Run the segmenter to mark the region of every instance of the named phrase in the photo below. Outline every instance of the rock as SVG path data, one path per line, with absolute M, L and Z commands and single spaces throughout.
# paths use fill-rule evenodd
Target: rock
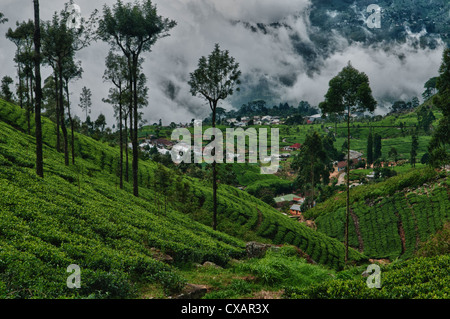
M 188 282 L 182 292 L 182 293 L 174 297 L 174 299 L 201 299 L 208 291 L 208 287 L 203 285 L 189 284 Z
M 163 253 L 158 249 L 153 247 L 149 249 L 155 259 L 169 264 L 173 263 L 173 258 L 169 255 Z
M 247 243 L 246 246 L 247 257 L 250 258 L 262 258 L 265 254 L 266 251 L 271 247 L 273 247 L 273 245 L 256 242 L 252 241 Z
M 219 266 L 214 263 L 209 261 L 205 261 L 203 264 L 204 267 L 210 267 L 219 268 L 223 268 Z

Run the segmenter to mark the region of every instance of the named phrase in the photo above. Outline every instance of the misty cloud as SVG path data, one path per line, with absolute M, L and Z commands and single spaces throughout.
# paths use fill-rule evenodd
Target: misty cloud
M 370 46 L 355 42 L 350 44 L 337 30 L 329 30 L 325 36 L 310 23 L 311 0 L 156 0 L 159 14 L 177 21 L 177 26 L 171 31 L 171 35 L 156 42 L 150 53 L 145 53 L 144 71 L 147 77 L 149 103 L 144 112 L 144 118 L 153 123 L 161 119 L 165 125 L 174 122 L 188 122 L 193 118 L 203 118 L 209 114 L 209 108 L 202 99 L 191 95 L 188 87 L 189 73 L 196 69 L 199 57 L 208 55 L 217 42 L 222 49 L 227 49 L 240 65 L 242 73 L 242 90 L 220 105 L 228 110 L 255 96 L 253 88 L 258 88 L 258 97 L 272 96 L 273 103 L 286 102 L 295 105 L 303 99 L 315 105 L 322 101 L 330 80 L 350 61 L 358 69 L 368 75 L 375 98 L 383 105 L 393 100 L 404 99 L 408 100 L 414 96 L 420 97 L 426 80 L 437 74 L 441 60 L 443 45 L 434 50 L 417 48 L 412 41 L 418 35 L 410 32 L 411 43 L 395 44 L 374 43 Z M 109 84 L 103 82 L 104 60 L 108 52 L 108 45 L 98 42 L 78 53 L 76 58 L 82 61 L 83 78 L 71 84 L 74 113 L 85 120 L 77 106 L 82 86 L 90 87 L 93 93 L 93 118 L 101 112 L 106 115 L 110 127 L 114 123 L 112 108 L 100 100 L 108 95 Z M 8 27 L 14 27 L 16 20 L 25 20 L 32 17 L 32 2 L 25 0 L 4 0 L 0 9 L 9 19 L 9 23 L 0 26 L 0 33 L 6 33 Z M 0 62 L 2 66 L 0 76 L 17 74 L 13 64 L 14 45 L 3 37 L 0 40 Z M 94 9 L 102 10 L 103 4 L 114 5 L 115 0 L 94 1 L 76 0 L 84 16 L 88 16 Z M 53 12 L 63 8 L 63 1 L 51 0 L 41 3 L 42 19 L 50 19 Z M 327 47 L 318 43 L 321 36 L 326 39 Z M 330 10 L 327 16 L 331 19 L 338 13 Z M 48 75 L 50 71 L 46 68 L 44 73 Z M 17 6 L 23 6 L 19 12 Z

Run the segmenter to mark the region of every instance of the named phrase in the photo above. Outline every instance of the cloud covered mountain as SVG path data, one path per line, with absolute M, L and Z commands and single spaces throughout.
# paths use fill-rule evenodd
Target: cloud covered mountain
M 209 114 L 209 109 L 202 99 L 190 95 L 188 83 L 189 73 L 196 69 L 199 57 L 208 55 L 217 42 L 239 62 L 242 73 L 241 91 L 221 104 L 226 109 L 238 108 L 243 104 L 254 99 L 265 99 L 269 105 L 287 102 L 295 106 L 303 99 L 315 105 L 322 101 L 330 80 L 350 61 L 358 69 L 367 73 L 376 99 L 381 103 L 378 112 L 383 112 L 393 101 L 422 95 L 424 83 L 431 77 L 436 76 L 441 62 L 443 48 L 449 43 L 450 27 L 450 5 L 447 0 L 361 1 L 279 0 L 155 0 L 159 14 L 177 21 L 177 25 L 171 32 L 171 36 L 159 40 L 145 56 L 144 71 L 148 78 L 149 96 L 149 105 L 144 112 L 144 118 L 152 123 L 162 119 L 164 124 L 172 122 L 188 122 L 193 118 L 203 118 Z M 102 82 L 104 63 L 109 48 L 103 43 L 99 42 L 76 54 L 84 70 L 83 78 L 72 85 L 75 104 L 84 85 L 92 88 L 94 106 L 92 117 L 104 112 L 110 125 L 114 124 L 112 108 L 100 101 L 108 95 L 108 84 Z M 32 17 L 32 9 L 28 1 L 5 0 L 1 10 L 11 21 L 0 27 L 3 33 L 15 23 Z M 1 73 L 15 74 L 13 63 L 14 45 L 5 39 L 1 39 L 0 63 L 11 65 Z M 102 10 L 104 2 L 111 7 L 116 0 L 93 1 L 76 0 L 84 16 L 88 16 L 94 9 Z M 370 14 L 366 8 L 374 2 L 381 7 L 381 29 L 370 29 L 367 24 Z M 63 8 L 62 1 L 50 0 L 42 4 L 42 19 L 50 19 L 53 12 Z M 16 10 L 21 1 L 25 4 L 23 10 Z M 79 116 L 82 111 L 74 110 Z

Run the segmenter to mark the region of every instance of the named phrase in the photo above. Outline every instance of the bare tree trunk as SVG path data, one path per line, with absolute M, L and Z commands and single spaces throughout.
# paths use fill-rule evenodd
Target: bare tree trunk
M 347 152 L 348 150 L 347 159 L 347 165 L 346 178 L 347 176 L 346 185 L 346 190 L 347 194 L 346 199 L 346 211 L 345 234 L 345 263 L 349 262 L 348 261 L 349 236 L 349 225 L 350 203 L 350 186 L 349 188 L 350 182 L 350 107 L 348 108 L 347 125 Z
M 64 103 L 63 98 L 64 100 L 63 91 L 63 84 L 62 67 L 62 63 L 60 62 L 58 66 L 59 76 L 59 80 L 60 84 L 59 89 L 60 109 L 61 115 L 61 128 L 63 133 L 64 149 L 64 154 L 65 166 L 69 166 L 68 142 L 68 136 L 67 129 L 65 123 L 65 118 Z
M 28 72 L 27 73 L 26 77 L 27 101 L 26 111 L 27 129 L 27 133 L 30 134 L 31 134 L 30 112 L 30 108 L 31 109 L 33 104 L 31 100 L 30 93 L 31 92 L 30 87 L 31 84 L 30 84 Z
M 67 80 L 65 89 L 66 91 L 67 105 L 68 111 L 68 115 L 70 123 L 71 129 L 71 150 L 72 160 L 72 164 L 75 165 L 75 157 L 74 138 L 74 124 L 73 120 L 71 116 L 70 107 L 70 103 L 69 88 L 68 86 L 69 84 Z
M 119 175 L 120 181 L 119 183 L 120 189 L 123 189 L 123 140 L 122 123 L 123 119 L 122 108 L 122 90 L 123 89 L 119 88 L 119 146 L 120 150 L 119 167 Z
M 313 208 L 314 206 L 315 186 L 314 181 L 315 183 L 314 166 L 314 159 L 311 159 L 311 185 L 311 201 L 310 208 Z
M 21 110 L 23 107 L 23 83 L 22 78 L 21 63 L 18 63 L 18 68 L 19 86 L 19 93 L 20 91 L 19 99 L 19 103 Z
M 216 162 L 214 159 L 212 164 L 213 176 L 213 226 L 213 230 L 217 230 L 217 173 Z M 216 126 L 216 110 L 217 102 L 213 102 L 212 107 L 212 127 L 215 128 Z M 216 152 L 214 148 L 214 157 Z
M 128 113 L 124 120 L 124 124 L 125 128 L 124 127 L 125 147 L 125 181 L 128 182 L 129 182 L 129 174 L 128 169 L 129 165 L 128 146 L 128 129 L 127 125 Z
M 36 82 L 36 87 L 35 94 L 36 92 L 35 107 L 35 124 L 36 146 L 36 174 L 42 178 L 44 177 L 43 168 L 43 151 L 41 119 L 41 107 L 42 93 L 41 82 L 40 65 L 41 61 L 40 50 L 41 45 L 40 40 L 41 37 L 40 32 L 39 3 L 39 0 L 34 0 L 34 21 L 35 25 L 34 34 L 34 42 L 35 50 L 34 59 Z
M 134 104 L 133 109 L 134 113 L 133 115 L 134 119 L 133 135 L 132 139 L 133 153 L 132 165 L 133 181 L 133 192 L 134 196 L 139 197 L 138 172 L 138 102 L 137 81 L 138 81 L 137 77 L 137 73 L 138 57 L 133 55 L 133 93 L 134 97 L 133 99 Z
M 59 153 L 60 151 L 60 116 L 59 97 L 58 99 L 59 93 L 58 95 L 59 89 L 59 82 L 57 74 L 55 68 L 55 74 L 54 78 L 55 82 L 55 89 L 56 113 L 56 138 L 57 136 L 56 144 L 56 148 Z

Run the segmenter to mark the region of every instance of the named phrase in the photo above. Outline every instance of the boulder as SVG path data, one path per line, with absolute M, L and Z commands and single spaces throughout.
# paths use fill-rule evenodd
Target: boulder
M 203 264 L 204 267 L 210 267 L 219 268 L 223 268 L 219 266 L 214 263 L 209 261 L 205 261 Z
M 170 264 L 173 263 L 173 259 L 171 256 L 164 253 L 160 250 L 156 248 L 152 247 L 151 249 L 150 247 L 150 251 L 154 259 L 155 259 L 162 262 Z
M 180 294 L 172 298 L 177 299 L 201 299 L 208 291 L 208 287 L 203 285 L 190 284 L 188 283 Z
M 247 243 L 246 246 L 247 257 L 250 258 L 262 258 L 265 254 L 268 249 L 272 247 L 274 247 L 274 245 L 261 243 L 253 241 Z

